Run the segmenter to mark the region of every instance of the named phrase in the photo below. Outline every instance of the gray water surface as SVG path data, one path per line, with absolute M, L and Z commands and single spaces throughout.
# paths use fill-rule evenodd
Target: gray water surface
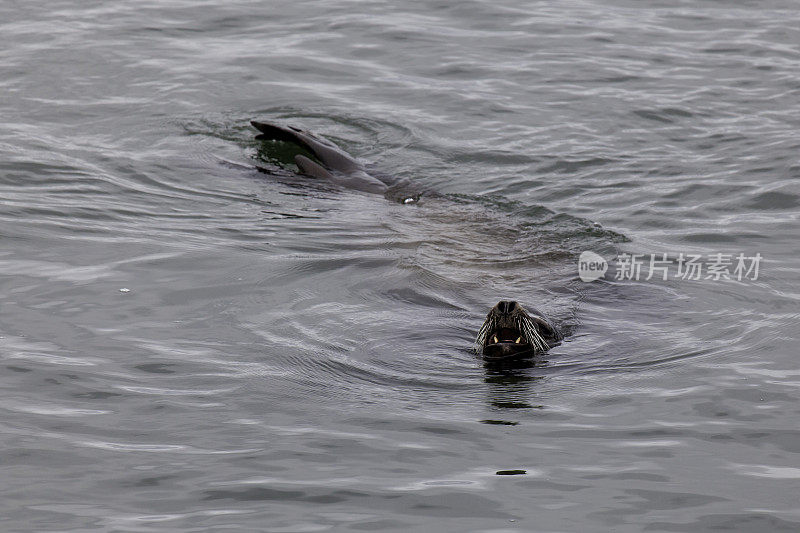
M 795 2 L 523 1 L 419 2 L 73 1 L 0 3 L 0 431 L 0 531 L 315 531 L 758 532 L 800 531 L 800 373 L 798 368 L 800 163 L 800 16 Z M 293 124 L 321 133 L 384 174 L 424 193 L 417 206 L 330 186 L 272 164 L 283 148 L 255 142 L 251 118 Z M 602 280 L 586 284 L 577 279 L 577 256 L 586 249 L 602 254 L 762 254 L 761 272 L 756 280 Z M 487 368 L 471 348 L 487 309 L 502 297 L 540 308 L 568 334 L 564 342 L 549 353 L 508 368 Z

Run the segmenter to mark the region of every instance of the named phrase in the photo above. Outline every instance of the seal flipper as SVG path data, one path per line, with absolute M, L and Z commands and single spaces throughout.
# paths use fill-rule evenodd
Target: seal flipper
M 346 174 L 363 171 L 363 166 L 348 154 L 326 139 L 320 138 L 299 128 L 287 127 L 256 121 L 251 121 L 252 125 L 261 132 L 260 138 L 267 140 L 276 140 L 298 144 L 313 153 L 325 167 Z
M 324 178 L 340 186 L 361 191 L 381 194 L 386 192 L 388 186 L 383 181 L 369 174 L 365 169 L 363 165 L 330 141 L 295 127 L 277 125 L 255 121 L 251 121 L 252 125 L 262 133 L 255 138 L 261 140 L 275 140 L 294 143 L 309 150 L 318 161 L 314 161 L 307 157 L 299 154 L 295 156 L 295 161 L 302 173 L 315 177 Z
M 325 179 L 333 181 L 334 179 L 333 175 L 326 169 L 310 159 L 302 155 L 298 154 L 294 158 L 297 165 L 301 172 L 304 174 L 317 178 Z
M 303 144 L 297 137 L 297 133 L 291 129 L 267 123 L 256 121 L 251 121 L 251 125 L 260 131 L 261 133 L 260 137 L 266 140 L 275 140 L 294 143 Z

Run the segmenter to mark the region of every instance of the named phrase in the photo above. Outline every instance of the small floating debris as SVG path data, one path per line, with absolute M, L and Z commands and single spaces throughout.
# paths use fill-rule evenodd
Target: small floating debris
M 496 475 L 523 475 L 527 474 L 527 470 L 515 469 L 513 470 L 504 470 L 498 471 L 497 470 Z
M 130 289 L 124 287 L 119 289 L 119 292 L 126 293 L 130 292 Z
M 484 424 L 495 425 L 502 425 L 515 426 L 519 424 L 519 422 L 500 420 L 496 420 L 488 419 L 486 420 L 480 420 L 479 422 Z

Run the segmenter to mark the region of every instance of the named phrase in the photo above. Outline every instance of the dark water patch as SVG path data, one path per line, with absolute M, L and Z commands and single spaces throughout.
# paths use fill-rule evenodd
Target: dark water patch
M 612 473 L 584 476 L 584 478 L 588 480 L 597 479 L 609 479 L 625 481 L 641 481 L 663 483 L 669 482 L 669 477 L 665 475 L 660 475 L 644 473 L 637 473 L 634 472 L 630 473 Z
M 71 395 L 75 398 L 93 400 L 107 400 L 115 397 L 124 396 L 120 393 L 111 392 L 103 391 L 88 391 L 90 392 L 78 393 L 74 393 Z
M 573 161 L 560 161 L 552 162 L 543 167 L 538 168 L 537 171 L 541 173 L 571 173 L 580 171 L 586 168 L 597 166 L 608 165 L 616 162 L 613 160 L 602 158 L 590 158 L 585 160 Z
M 149 363 L 147 364 L 140 364 L 133 367 L 139 370 L 149 373 L 160 374 L 173 374 L 177 372 L 170 367 L 177 366 L 169 363 Z
M 641 118 L 651 121 L 669 124 L 675 123 L 678 119 L 685 118 L 690 118 L 696 116 L 691 112 L 683 109 L 675 108 L 664 108 L 656 110 L 634 110 L 633 114 Z
M 738 236 L 719 233 L 690 233 L 682 236 L 682 240 L 689 243 L 698 244 L 724 244 L 735 243 L 739 241 Z
M 656 509 L 670 509 L 705 506 L 713 502 L 725 501 L 725 499 L 697 494 L 689 493 L 665 491 L 657 491 L 634 489 L 626 491 L 630 495 L 646 500 L 648 504 L 644 506 L 647 510 Z
M 477 153 L 458 150 L 448 150 L 448 154 L 440 154 L 445 157 L 447 162 L 458 165 L 466 165 L 478 163 L 483 163 L 497 165 L 530 165 L 537 161 L 527 154 L 508 152 L 494 151 Z M 567 171 L 565 168 L 560 170 Z
M 15 372 L 24 373 L 31 372 L 32 370 L 33 369 L 12 365 L 6 365 L 6 367 L 5 368 L 11 371 Z
M 204 500 L 231 500 L 239 502 L 260 501 L 290 502 L 324 504 L 347 503 L 351 505 L 366 506 L 376 509 L 391 509 L 395 512 L 399 511 L 413 515 L 444 517 L 460 517 L 507 518 L 514 517 L 500 511 L 500 505 L 490 499 L 468 493 L 450 492 L 421 495 L 411 494 L 373 493 L 351 490 L 326 490 L 322 488 L 308 488 L 304 491 L 294 490 L 282 490 L 263 487 L 253 487 L 245 489 L 234 489 L 205 491 Z
M 57 451 L 46 448 L 30 447 L 26 448 L 21 448 L 7 447 L 0 455 L 0 461 L 5 467 L 10 468 L 23 465 L 36 465 L 45 466 L 51 468 L 56 467 L 65 460 L 74 461 L 76 465 L 81 465 L 85 466 L 92 461 L 88 458 L 83 458 L 79 454 L 68 451 L 62 450 Z
M 748 207 L 761 210 L 783 210 L 794 209 L 800 206 L 800 195 L 777 191 L 768 191 L 760 194 L 752 198 L 747 204 Z
M 408 522 L 396 520 L 376 520 L 372 521 L 366 521 L 359 523 L 352 523 L 348 525 L 352 529 L 362 531 L 385 531 L 393 529 L 400 530 L 408 530 L 412 525 Z
M 230 499 L 238 501 L 299 500 L 307 500 L 310 498 L 302 491 L 280 490 L 261 487 L 254 487 L 252 488 L 237 490 L 221 490 L 205 491 L 204 499 L 209 500 Z M 363 496 L 363 493 L 349 493 L 348 496 Z M 317 500 L 313 500 L 317 503 L 322 503 Z
M 661 193 L 663 198 L 669 198 L 682 199 L 685 205 L 692 205 L 709 200 L 733 196 L 739 196 L 753 189 L 751 185 L 743 184 L 710 184 L 704 183 L 688 182 L 682 187 L 676 188 L 674 191 Z
M 800 521 L 786 520 L 767 514 L 759 512 L 744 513 L 738 512 L 732 512 L 727 514 L 715 514 L 703 515 L 689 523 L 684 523 L 657 521 L 647 525 L 643 530 L 648 531 L 659 531 L 692 532 L 702 530 L 715 530 L 737 532 L 770 531 L 779 532 L 796 532 L 800 526 Z

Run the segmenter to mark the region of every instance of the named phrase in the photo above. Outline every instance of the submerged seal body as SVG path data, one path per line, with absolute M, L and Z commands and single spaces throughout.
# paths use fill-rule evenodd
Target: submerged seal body
M 486 360 L 502 360 L 531 355 L 546 351 L 560 342 L 563 336 L 541 313 L 533 309 L 526 309 L 514 301 L 500 301 L 491 309 L 478 333 L 475 344 Z M 365 192 L 384 194 L 389 188 L 386 183 L 368 173 L 363 165 L 332 142 L 300 128 L 257 121 L 250 122 L 261 133 L 255 139 L 293 143 L 308 150 L 319 161 L 314 161 L 302 154 L 294 155 L 294 160 L 302 174 L 326 180 L 344 187 Z M 419 196 L 404 199 L 402 203 L 410 203 L 417 200 Z
M 530 355 L 546 351 L 560 342 L 563 338 L 560 332 L 538 311 L 531 309 L 526 309 L 514 301 L 499 301 L 489 312 L 478 333 L 475 344 L 487 360 L 499 360 Z

